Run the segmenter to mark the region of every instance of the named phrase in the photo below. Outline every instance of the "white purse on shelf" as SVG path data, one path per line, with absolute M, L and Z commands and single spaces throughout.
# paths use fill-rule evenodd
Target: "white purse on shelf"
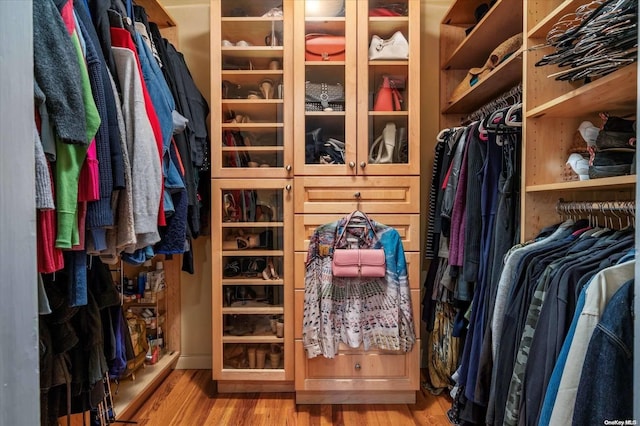
M 377 35 L 373 35 L 369 48 L 369 60 L 404 60 L 408 59 L 409 53 L 409 45 L 407 40 L 401 31 L 397 31 L 388 39 L 383 39 Z

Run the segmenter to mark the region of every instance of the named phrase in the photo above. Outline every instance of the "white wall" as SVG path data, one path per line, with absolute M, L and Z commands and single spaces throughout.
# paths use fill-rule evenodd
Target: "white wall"
M 38 326 L 37 292 L 35 190 L 33 123 L 32 2 L 23 0 L 2 0 L 0 4 L 0 103 L 0 178 L 2 182 L 0 199 L 0 307 L 0 425 L 36 425 L 40 422 Z
M 195 369 L 211 369 L 212 337 L 211 314 L 211 240 L 209 236 L 200 236 L 193 244 L 195 274 L 181 273 L 181 354 L 176 368 Z M 196 84 L 210 105 L 210 91 L 209 2 L 205 0 L 166 0 L 161 2 L 172 18 L 176 21 L 178 28 L 178 49 L 183 55 Z M 217 116 L 215 108 L 210 115 Z

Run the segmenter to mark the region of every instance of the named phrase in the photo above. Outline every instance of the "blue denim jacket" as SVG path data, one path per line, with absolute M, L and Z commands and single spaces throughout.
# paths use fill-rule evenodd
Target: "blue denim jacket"
M 574 425 L 602 425 L 607 420 L 629 420 L 633 418 L 633 349 L 633 280 L 629 280 L 616 292 L 608 303 L 590 341 L 585 360 L 577 393 L 573 421 Z

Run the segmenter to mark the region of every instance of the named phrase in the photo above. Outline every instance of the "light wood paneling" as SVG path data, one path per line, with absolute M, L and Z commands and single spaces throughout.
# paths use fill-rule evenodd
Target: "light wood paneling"
M 420 216 L 417 214 L 370 214 L 369 217 L 373 220 L 391 227 L 397 230 L 400 236 L 405 251 L 420 251 Z M 335 214 L 317 214 L 295 215 L 294 223 L 294 227 L 296 238 L 294 244 L 295 251 L 307 251 L 310 237 L 318 226 L 338 220 L 345 215 L 337 213 Z
M 451 56 L 442 65 L 443 69 L 468 69 L 474 67 L 483 66 L 492 50 L 503 41 L 515 34 L 521 32 L 522 26 L 522 8 L 512 7 L 512 0 L 498 0 L 491 8 L 480 22 L 473 30 L 458 46 Z M 471 2 L 459 1 L 455 3 L 470 5 Z M 469 12 L 466 6 L 464 10 L 465 15 Z M 458 6 L 451 9 L 458 10 Z M 452 20 L 456 18 L 450 15 Z
M 409 391 L 413 393 L 419 388 L 418 375 L 413 373 L 419 370 L 419 341 L 412 351 L 405 354 L 387 355 L 391 357 L 398 357 L 395 363 L 400 362 L 404 368 L 399 371 L 396 365 L 392 366 L 387 363 L 379 363 L 380 359 L 376 358 L 377 361 L 371 361 L 369 365 L 375 365 L 374 377 L 369 377 L 368 372 L 363 372 L 357 379 L 352 376 L 359 373 L 351 371 L 357 367 L 352 363 L 359 359 L 364 360 L 368 356 L 377 357 L 381 354 L 363 352 L 357 353 L 340 353 L 332 361 L 321 357 L 308 360 L 301 340 L 295 340 L 296 360 L 303 361 L 296 363 L 296 392 L 303 395 L 305 391 L 312 391 L 324 393 L 323 401 L 328 402 L 330 397 L 334 404 L 341 400 L 347 400 L 351 397 L 353 392 L 376 391 L 385 391 L 390 399 L 395 392 L 400 392 Z M 330 364 L 337 360 L 335 365 L 334 376 L 316 376 L 315 370 L 316 366 L 324 371 L 331 371 Z M 352 374 L 348 380 L 341 380 L 340 374 Z M 387 368 L 389 370 L 386 378 L 381 378 Z
M 294 182 L 295 212 L 308 214 L 313 213 L 349 213 L 354 210 L 359 209 L 369 214 L 380 213 L 401 213 L 405 214 L 418 212 L 420 196 L 419 189 L 419 177 L 383 177 L 350 176 L 346 177 L 295 177 Z

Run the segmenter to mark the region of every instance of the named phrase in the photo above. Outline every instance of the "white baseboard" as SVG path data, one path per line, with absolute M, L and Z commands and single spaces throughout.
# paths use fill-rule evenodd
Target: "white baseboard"
M 194 355 L 180 355 L 175 368 L 178 369 L 212 369 L 212 357 L 209 355 L 200 355 L 202 356 Z

